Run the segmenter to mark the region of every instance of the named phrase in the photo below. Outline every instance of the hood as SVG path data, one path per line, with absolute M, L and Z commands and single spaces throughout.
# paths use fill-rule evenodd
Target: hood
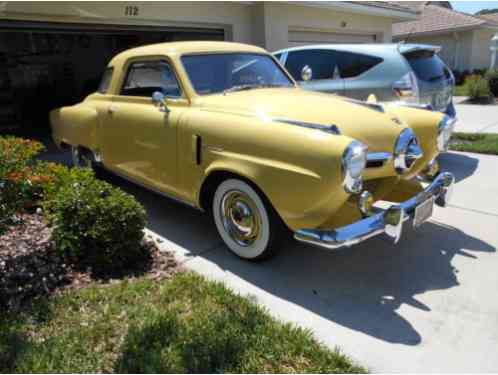
M 250 116 L 269 123 L 277 121 L 287 123 L 291 126 L 296 126 L 301 122 L 312 127 L 323 127 L 324 130 L 334 126 L 339 130 L 340 134 L 349 136 L 366 144 L 371 151 L 392 151 L 395 141 L 405 126 L 393 114 L 386 114 L 381 107 L 362 102 L 355 101 L 335 95 L 307 91 L 299 88 L 263 88 L 202 97 L 196 99 L 196 103 L 203 111 L 218 112 L 246 116 Z

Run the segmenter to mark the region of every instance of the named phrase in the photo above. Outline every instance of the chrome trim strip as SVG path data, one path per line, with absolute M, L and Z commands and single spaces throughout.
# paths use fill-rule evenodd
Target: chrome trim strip
M 388 152 L 369 152 L 367 155 L 367 163 L 370 162 L 382 162 L 384 163 L 388 161 L 392 158 L 392 154 Z
M 422 191 L 409 200 L 393 205 L 385 210 L 377 209 L 377 213 L 346 226 L 332 230 L 310 229 L 302 229 L 295 232 L 294 237 L 296 240 L 327 249 L 335 249 L 343 247 L 349 247 L 364 241 L 372 237 L 385 233 L 394 240 L 395 244 L 399 240 L 402 230 L 403 222 L 414 217 L 416 207 L 421 203 L 432 197 L 435 198 L 435 203 L 442 207 L 446 207 L 450 199 L 455 178 L 452 173 L 444 172 L 439 175 L 433 182 Z
M 301 121 L 294 120 L 282 118 L 273 118 L 272 121 L 279 122 L 306 128 L 320 130 L 331 134 L 340 135 L 341 133 L 339 129 L 336 125 L 332 124 L 333 125 L 322 125 L 313 123 L 309 123 Z

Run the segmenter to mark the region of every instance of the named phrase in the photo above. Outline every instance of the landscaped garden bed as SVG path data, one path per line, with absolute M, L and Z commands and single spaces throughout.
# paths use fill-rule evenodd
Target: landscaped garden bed
M 171 253 L 159 251 L 152 239 L 144 238 L 145 210 L 133 197 L 103 181 L 97 180 L 91 170 L 79 170 L 34 160 L 43 147 L 38 143 L 21 139 L 0 137 L 0 372 L 47 373 L 92 372 L 202 372 L 365 372 L 337 351 L 331 351 L 313 339 L 310 332 L 289 324 L 280 323 L 251 301 L 235 294 L 221 284 L 207 281 L 198 275 L 184 272 Z

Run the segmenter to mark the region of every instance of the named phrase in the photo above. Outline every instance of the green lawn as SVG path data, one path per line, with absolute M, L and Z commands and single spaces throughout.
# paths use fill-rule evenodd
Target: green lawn
M 498 155 L 498 134 L 484 133 L 461 133 L 457 132 L 452 135 L 450 143 L 450 149 L 456 151 L 472 152 L 476 153 L 491 154 Z
M 132 282 L 125 281 L 109 285 L 94 284 L 78 291 L 71 291 L 47 301 L 39 301 L 30 313 L 0 318 L 0 372 L 46 373 L 143 372 L 193 372 L 197 373 L 232 372 L 321 372 L 365 372 L 363 368 L 356 366 L 337 351 L 331 351 L 314 340 L 308 331 L 276 321 L 254 303 L 231 292 L 220 283 L 209 282 L 199 276 L 189 273 L 180 273 L 170 280 L 160 282 L 143 279 Z

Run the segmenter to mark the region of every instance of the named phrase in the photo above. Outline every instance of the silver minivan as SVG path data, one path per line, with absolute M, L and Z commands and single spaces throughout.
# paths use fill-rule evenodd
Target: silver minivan
M 314 45 L 291 48 L 274 52 L 274 55 L 303 88 L 315 91 L 328 92 L 365 101 L 373 93 L 379 102 L 394 101 L 420 106 L 445 113 L 454 118 L 456 114 L 452 99 L 454 83 L 454 77 L 450 70 L 438 56 L 439 47 L 430 45 L 398 43 L 400 44 L 352 44 L 348 45 L 338 44 Z

